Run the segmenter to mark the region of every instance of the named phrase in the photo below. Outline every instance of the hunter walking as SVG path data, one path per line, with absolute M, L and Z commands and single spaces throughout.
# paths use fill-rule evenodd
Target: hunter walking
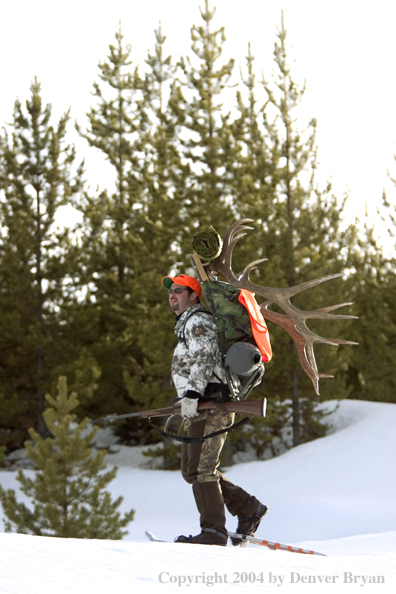
M 231 399 L 219 344 L 218 331 L 212 316 L 200 302 L 201 286 L 195 278 L 182 274 L 176 277 L 163 277 L 162 284 L 168 291 L 170 307 L 176 315 L 175 332 L 179 339 L 174 353 L 172 365 L 172 376 L 181 406 L 181 413 L 184 423 L 184 436 L 188 438 L 200 438 L 231 426 L 234 419 L 234 413 L 224 413 L 213 410 L 198 412 L 198 402 L 206 401 L 227 402 Z M 254 535 L 268 508 L 257 499 L 230 481 L 218 471 L 219 459 L 227 434 L 225 432 L 202 441 L 183 442 L 181 466 L 182 476 L 191 486 L 200 517 L 201 533 L 196 536 L 179 536 L 175 542 L 226 546 L 228 538 L 226 529 L 225 506 L 233 516 L 238 516 L 238 526 L 236 532 L 243 535 Z M 240 544 L 241 540 L 233 537 L 233 545 Z M 240 382 L 235 375 L 234 382 Z

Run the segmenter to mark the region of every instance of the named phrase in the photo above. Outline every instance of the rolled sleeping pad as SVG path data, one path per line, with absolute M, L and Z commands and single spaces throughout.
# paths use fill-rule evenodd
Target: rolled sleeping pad
M 254 373 L 260 366 L 263 366 L 262 357 L 259 348 L 252 344 L 245 342 L 235 342 L 227 352 L 225 360 L 225 366 L 229 369 L 231 373 L 235 374 L 240 377 L 248 377 Z

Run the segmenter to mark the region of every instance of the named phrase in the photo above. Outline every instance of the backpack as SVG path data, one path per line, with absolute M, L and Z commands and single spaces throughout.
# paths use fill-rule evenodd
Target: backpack
M 209 280 L 201 283 L 202 291 L 210 311 L 214 318 L 219 334 L 219 341 L 230 390 L 234 398 L 241 399 L 247 398 L 253 388 L 259 384 L 264 374 L 264 362 L 269 362 L 272 356 L 272 351 L 267 327 L 253 293 L 243 289 L 239 289 L 225 282 Z M 241 381 L 242 389 L 236 390 L 233 386 L 231 374 L 237 375 Z
M 267 327 L 259 306 L 256 301 L 253 293 L 243 289 L 239 289 L 225 282 L 217 281 L 206 281 L 201 284 L 202 290 L 210 311 L 213 315 L 219 334 L 221 350 L 224 356 L 232 346 L 239 342 L 245 342 L 255 345 L 258 349 L 264 362 L 270 361 L 272 357 L 272 351 Z

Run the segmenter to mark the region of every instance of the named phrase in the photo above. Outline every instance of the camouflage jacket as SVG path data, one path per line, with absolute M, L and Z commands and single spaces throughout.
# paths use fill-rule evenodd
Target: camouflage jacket
M 227 384 L 226 374 L 222 362 L 217 328 L 212 316 L 208 314 L 206 308 L 201 304 L 196 304 L 185 311 L 176 322 L 175 329 L 179 341 L 174 352 L 172 364 L 172 378 L 179 397 L 183 397 L 188 389 L 203 395 L 208 383 L 222 383 Z

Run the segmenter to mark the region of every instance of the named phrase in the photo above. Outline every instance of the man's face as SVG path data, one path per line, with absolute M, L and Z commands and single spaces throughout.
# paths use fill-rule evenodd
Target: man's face
M 183 289 L 183 291 L 179 293 L 171 292 L 169 296 L 169 301 L 172 311 L 174 311 L 177 316 L 181 315 L 185 311 L 197 300 L 197 295 L 194 291 L 190 296 L 190 294 L 186 287 L 172 283 L 171 289 Z

